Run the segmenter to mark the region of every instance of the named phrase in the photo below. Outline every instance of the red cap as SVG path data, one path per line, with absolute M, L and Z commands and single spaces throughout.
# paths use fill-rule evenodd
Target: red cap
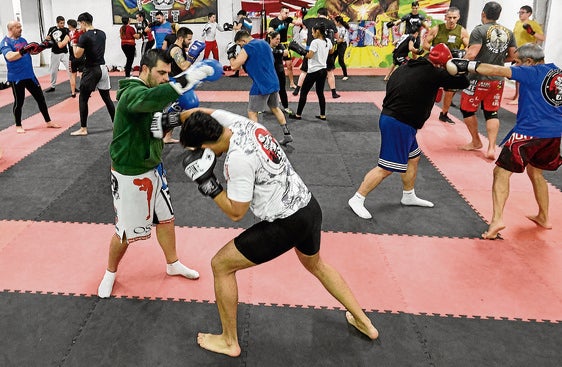
M 445 43 L 439 43 L 432 48 L 429 54 L 429 59 L 433 64 L 438 65 L 444 65 L 446 64 L 448 60 L 452 59 L 452 55 L 451 52 Z

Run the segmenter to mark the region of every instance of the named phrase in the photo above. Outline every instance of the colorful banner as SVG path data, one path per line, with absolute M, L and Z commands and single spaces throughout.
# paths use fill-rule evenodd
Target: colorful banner
M 121 18 L 125 16 L 129 17 L 134 22 L 136 13 L 140 11 L 144 11 L 149 22 L 152 21 L 155 13 L 161 10 L 169 22 L 186 24 L 187 23 L 206 23 L 208 18 L 208 14 L 212 12 L 217 13 L 217 0 L 112 0 L 113 24 L 121 24 Z

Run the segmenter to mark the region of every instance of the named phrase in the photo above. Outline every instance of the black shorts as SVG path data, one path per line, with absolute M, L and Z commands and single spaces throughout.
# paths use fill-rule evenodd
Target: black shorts
M 496 165 L 514 173 L 519 173 L 523 172 L 528 164 L 542 170 L 555 171 L 562 165 L 561 149 L 561 138 L 535 138 L 515 133 L 513 133 L 504 145 L 500 154 L 496 162 Z
M 75 57 L 70 58 L 70 68 L 72 73 L 81 72 L 83 72 L 85 62 L 85 58 L 84 56 L 79 58 L 73 58 Z
M 317 254 L 320 248 L 321 229 L 322 219 L 322 210 L 313 195 L 310 201 L 306 207 L 302 208 L 292 215 L 286 218 L 274 220 L 273 222 L 262 221 L 254 225 L 246 230 L 234 239 L 234 243 L 237 249 L 249 260 L 256 264 L 264 263 L 277 257 L 288 251 L 294 247 L 304 254 L 311 256 Z

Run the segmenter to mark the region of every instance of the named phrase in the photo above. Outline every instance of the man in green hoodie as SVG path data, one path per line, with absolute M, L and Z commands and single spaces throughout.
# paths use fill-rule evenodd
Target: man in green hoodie
M 217 72 L 214 68 L 206 64 L 196 65 L 170 81 L 168 77 L 171 67 L 164 52 L 160 50 L 150 50 L 142 56 L 140 77 L 120 80 L 117 95 L 118 103 L 114 122 L 113 139 L 110 146 L 110 154 L 112 162 L 111 181 L 113 200 L 116 215 L 115 232 L 111 239 L 107 269 L 98 289 L 98 297 L 109 298 L 112 292 L 118 266 L 130 243 L 139 240 L 151 238 L 151 225 L 156 225 L 157 238 L 165 256 L 168 275 L 180 275 L 190 279 L 197 279 L 200 273 L 187 267 L 180 262 L 176 250 L 174 220 L 174 215 L 164 169 L 162 163 L 162 152 L 164 144 L 160 136 L 156 137 L 152 130 L 155 117 L 172 120 L 172 115 L 179 112 L 161 113 L 163 109 L 185 92 L 192 93 L 193 88 Z

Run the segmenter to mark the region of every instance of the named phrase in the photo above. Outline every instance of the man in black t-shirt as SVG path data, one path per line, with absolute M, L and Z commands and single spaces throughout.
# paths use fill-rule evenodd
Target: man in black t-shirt
M 80 36 L 73 48 L 75 57 L 78 58 L 85 54 L 86 56 L 85 64 L 81 82 L 79 102 L 80 118 L 81 126 L 79 130 L 71 133 L 72 136 L 87 136 L 88 101 L 93 91 L 97 88 L 102 98 L 113 121 L 115 113 L 115 107 L 109 93 L 110 89 L 110 82 L 108 70 L 106 66 L 104 57 L 106 41 L 106 35 L 102 30 L 96 29 L 92 26 L 93 16 L 86 12 L 80 14 L 77 19 L 81 29 L 85 32 Z
M 317 24 L 323 23 L 326 29 L 326 33 L 334 46 L 336 44 L 337 28 L 334 22 L 328 18 L 328 13 L 326 8 L 320 8 L 317 14 L 317 18 L 308 18 L 301 21 L 300 20 L 296 21 L 305 25 L 308 31 L 307 43 L 307 47 L 309 46 L 314 38 L 312 35 L 312 28 Z M 326 64 L 328 84 L 331 90 L 333 98 L 339 98 L 340 96 L 336 90 L 336 85 L 334 73 L 336 52 L 328 55 Z M 308 59 L 304 58 L 301 68 L 301 73 L 299 77 L 296 89 L 293 91 L 293 95 L 298 95 L 308 69 Z
M 293 18 L 289 17 L 289 8 L 285 6 L 282 6 L 279 15 L 275 18 L 270 21 L 268 29 L 268 33 L 274 31 L 278 32 L 281 38 L 281 43 L 285 49 L 288 49 L 288 44 L 289 44 L 287 35 L 289 27 L 293 22 Z M 290 84 L 290 88 L 295 89 L 296 87 L 294 82 L 293 71 L 293 65 L 290 51 L 284 59 Z
M 53 92 L 55 89 L 60 63 L 62 62 L 70 78 L 68 44 L 70 42 L 69 29 L 65 27 L 65 18 L 61 16 L 57 16 L 56 21 L 58 25 L 49 28 L 46 39 L 52 41 L 51 56 L 50 62 L 51 86 L 46 92 Z

